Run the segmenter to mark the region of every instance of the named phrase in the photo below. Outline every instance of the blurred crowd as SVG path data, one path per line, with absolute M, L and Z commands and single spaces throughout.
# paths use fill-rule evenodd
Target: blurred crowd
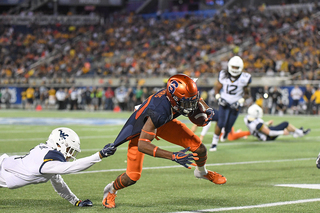
M 128 87 L 125 82 L 118 87 L 62 87 L 56 88 L 43 86 L 37 87 L 30 87 L 15 95 L 21 95 L 21 104 L 12 106 L 12 97 L 13 93 L 7 88 L 0 90 L 0 108 L 3 107 L 7 109 L 19 107 L 28 110 L 74 110 L 97 111 L 106 110 L 118 112 L 123 111 L 134 111 L 135 106 L 139 105 L 145 101 L 149 96 L 161 89 L 156 87 L 152 88 L 144 87 L 138 83 L 134 86 Z M 265 114 L 276 114 L 280 116 L 287 114 L 299 114 L 320 115 L 320 87 L 315 87 L 309 84 L 304 87 L 294 86 L 294 88 L 273 86 L 255 87 L 251 87 L 251 96 L 245 102 L 241 112 L 246 112 L 248 107 L 255 103 L 261 107 Z M 215 93 L 214 88 L 209 89 L 201 88 L 200 95 L 211 107 L 218 108 L 218 104 L 215 98 Z
M 49 88 L 44 86 L 36 87 L 30 87 L 21 92 L 21 105 L 22 109 L 31 110 L 53 109 L 60 110 L 82 110 L 91 111 L 108 110 L 120 112 L 121 111 L 133 111 L 135 106 L 141 104 L 153 91 L 149 91 L 147 88 L 139 86 L 135 87 L 126 87 L 124 85 L 116 88 L 106 87 L 108 88 L 98 87 L 90 87 L 78 88 L 74 87 L 66 88 L 61 87 L 59 88 Z M 5 108 L 9 109 L 11 108 L 11 104 L 10 100 L 12 95 L 7 87 L 5 90 L 0 91 L 0 102 Z
M 213 75 L 225 68 L 230 55 L 218 60 L 211 55 L 227 47 L 232 48 L 232 54 L 240 55 L 243 59 L 245 64 L 245 70 L 251 73 L 257 73 L 271 75 L 278 73 L 284 75 L 291 75 L 295 79 L 319 80 L 319 40 L 320 22 L 318 18 L 311 19 L 313 13 L 320 11 L 317 5 L 313 11 L 285 13 L 265 13 L 265 6 L 257 8 L 235 8 L 215 14 L 209 19 L 196 15 L 188 15 L 184 17 L 170 20 L 161 18 L 161 15 L 146 19 L 139 15 L 113 14 L 104 24 L 95 26 L 67 26 L 58 24 L 51 26 L 8 26 L 3 23 L 0 27 L 0 77 L 6 80 L 2 83 L 27 83 L 29 78 L 45 78 L 59 83 L 60 79 L 66 79 L 71 82 L 77 77 L 81 76 L 140 77 L 169 76 L 181 72 L 196 77 L 203 75 Z M 34 66 L 38 61 L 50 57 L 50 62 Z M 246 41 L 250 41 L 251 45 L 243 46 Z
M 257 99 L 255 101 L 256 104 L 260 106 L 265 114 L 276 114 L 280 116 L 287 114 L 295 115 L 302 114 L 306 114 L 311 115 L 315 114 L 320 115 L 320 87 L 315 87 L 308 85 L 304 88 L 300 88 L 297 84 L 290 91 L 287 87 L 282 89 L 276 86 L 272 87 L 265 86 L 259 89 L 256 95 Z

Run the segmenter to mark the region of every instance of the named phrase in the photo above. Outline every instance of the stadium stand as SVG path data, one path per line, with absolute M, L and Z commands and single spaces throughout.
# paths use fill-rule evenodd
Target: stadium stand
M 240 49 L 245 49 L 242 54 L 246 61 L 247 72 L 263 74 L 270 73 L 270 67 L 273 67 L 273 73 L 288 72 L 295 75 L 297 67 L 279 69 L 284 58 L 279 56 L 287 53 L 279 52 L 276 58 L 270 57 L 271 47 L 278 43 L 287 46 L 293 45 L 285 42 L 300 34 L 292 30 L 289 38 L 284 36 L 279 37 L 276 30 L 283 36 L 284 28 L 293 28 L 296 22 L 310 16 L 313 11 L 295 12 L 299 7 L 294 8 L 290 6 L 285 14 L 276 13 L 279 8 L 268 9 L 262 8 L 235 8 L 214 14 L 209 18 L 196 13 L 190 13 L 180 17 L 176 16 L 169 19 L 151 17 L 145 18 L 139 15 L 124 15 L 116 14 L 107 19 L 104 24 L 100 26 L 98 16 L 94 17 L 80 16 L 63 17 L 37 16 L 24 17 L 6 16 L 0 18 L 4 25 L 1 30 L 2 66 L 1 77 L 14 81 L 21 76 L 27 78 L 57 78 L 87 76 L 96 75 L 100 76 L 117 77 L 125 75 L 129 77 L 166 77 L 175 73 L 183 71 L 192 76 L 200 76 L 200 74 L 215 74 L 222 68 L 226 58 L 222 59 L 213 56 L 217 51 L 221 57 L 221 51 L 231 50 L 235 54 L 241 54 Z M 317 23 L 317 19 L 308 21 L 309 28 L 299 28 L 310 31 Z M 276 63 L 278 70 L 274 68 Z
M 269 77 L 277 76 L 269 85 L 279 84 L 288 85 L 294 82 L 317 84 L 318 76 L 319 53 L 318 49 L 319 7 L 317 3 L 303 3 L 299 4 L 278 5 L 268 6 L 264 5 L 244 7 L 234 4 L 227 7 L 202 11 L 182 11 L 142 14 L 115 12 L 107 15 L 93 12 L 84 14 L 46 15 L 38 11 L 14 9 L 21 12 L 12 15 L 4 14 L 0 16 L 0 60 L 0 84 L 7 86 L 19 86 L 24 87 L 45 85 L 49 87 L 83 87 L 87 86 L 118 87 L 128 82 L 129 86 L 136 87 L 138 82 L 144 86 L 163 86 L 162 79 L 181 71 L 193 77 L 201 77 L 199 83 L 201 87 L 212 87 L 218 72 L 226 67 L 227 60 L 233 55 L 239 55 L 244 59 L 246 71 L 250 72 L 255 78 L 254 85 L 260 85 Z M 141 1 L 130 1 L 131 7 L 135 2 L 138 8 L 143 5 Z M 230 3 L 237 2 L 231 0 L 226 2 Z

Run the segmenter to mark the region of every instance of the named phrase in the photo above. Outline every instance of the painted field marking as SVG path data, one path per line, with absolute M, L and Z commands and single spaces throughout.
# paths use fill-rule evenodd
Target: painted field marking
M 301 158 L 299 159 L 290 159 L 274 160 L 256 161 L 238 162 L 222 163 L 206 164 L 206 167 L 213 166 L 235 165 L 253 164 L 264 163 L 271 163 L 286 162 L 299 161 L 314 160 L 314 158 Z M 75 174 L 83 174 L 94 173 L 107 172 L 122 171 L 126 171 L 126 168 L 121 168 L 123 169 L 115 169 L 101 170 L 85 171 L 74 173 Z M 169 166 L 151 167 L 143 167 L 143 170 L 147 170 L 164 169 L 177 168 L 181 168 L 181 165 L 177 165 L 173 166 Z M 74 174 L 70 174 L 68 175 L 72 175 Z
M 277 184 L 274 186 L 289 187 L 298 188 L 313 189 L 320 189 L 320 184 Z
M 246 206 L 228 207 L 211 209 L 197 210 L 193 211 L 189 211 L 173 212 L 176 213 L 188 213 L 207 212 L 213 212 L 226 211 L 239 210 L 246 209 L 261 208 L 270 207 L 287 205 L 303 203 L 317 202 L 320 201 L 320 198 L 316 198 L 312 199 L 307 199 L 301 200 L 289 201 L 270 203 L 256 205 Z

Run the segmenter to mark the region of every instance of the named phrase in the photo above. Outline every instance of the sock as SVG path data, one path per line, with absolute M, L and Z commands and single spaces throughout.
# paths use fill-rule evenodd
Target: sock
M 201 136 L 205 136 L 209 129 L 211 125 L 211 122 L 210 122 L 205 126 L 203 127 L 201 132 Z
M 112 187 L 110 191 L 108 191 L 112 194 L 114 194 L 118 191 L 116 190 Z
M 297 128 L 296 130 L 295 128 L 295 132 L 300 135 L 303 135 L 303 131 Z
M 206 166 L 198 167 L 200 166 L 196 166 L 196 169 L 202 174 L 207 174 L 208 172 L 205 167 Z
M 219 135 L 214 134 L 212 142 L 212 145 L 217 145 L 219 140 Z
M 121 180 L 122 176 L 126 173 L 122 173 L 124 174 L 119 175 L 113 183 L 112 190 L 114 192 L 116 192 L 118 190 L 126 187 L 126 185 L 123 185 Z

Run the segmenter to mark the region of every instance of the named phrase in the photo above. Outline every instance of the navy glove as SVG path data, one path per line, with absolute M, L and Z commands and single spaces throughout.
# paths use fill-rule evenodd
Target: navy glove
M 230 105 L 230 108 L 234 110 L 239 110 L 240 106 L 240 103 L 238 101 Z
M 205 126 L 211 121 L 212 121 L 214 114 L 215 114 L 212 108 L 208 108 L 205 112 L 207 115 L 207 120 L 206 118 L 205 122 L 203 126 Z
M 222 98 L 219 98 L 218 100 L 218 104 L 222 106 L 222 107 L 226 107 L 228 104 L 226 100 Z
M 83 201 L 80 200 L 75 203 L 75 206 L 84 207 L 92 207 L 93 205 L 93 203 L 88 199 L 87 199 Z
M 106 145 L 105 146 L 99 153 L 100 153 L 100 157 L 102 158 L 103 157 L 107 157 L 114 154 L 117 148 L 113 146 L 114 145 L 110 143 Z
M 196 153 L 184 154 L 191 148 L 189 147 L 185 149 L 178 152 L 173 152 L 172 159 L 172 161 L 174 161 L 180 164 L 189 169 L 191 169 L 192 168 L 187 165 L 188 164 L 195 166 L 196 166 L 196 164 L 191 162 L 191 160 L 196 160 L 200 159 L 197 157 L 199 155 Z

